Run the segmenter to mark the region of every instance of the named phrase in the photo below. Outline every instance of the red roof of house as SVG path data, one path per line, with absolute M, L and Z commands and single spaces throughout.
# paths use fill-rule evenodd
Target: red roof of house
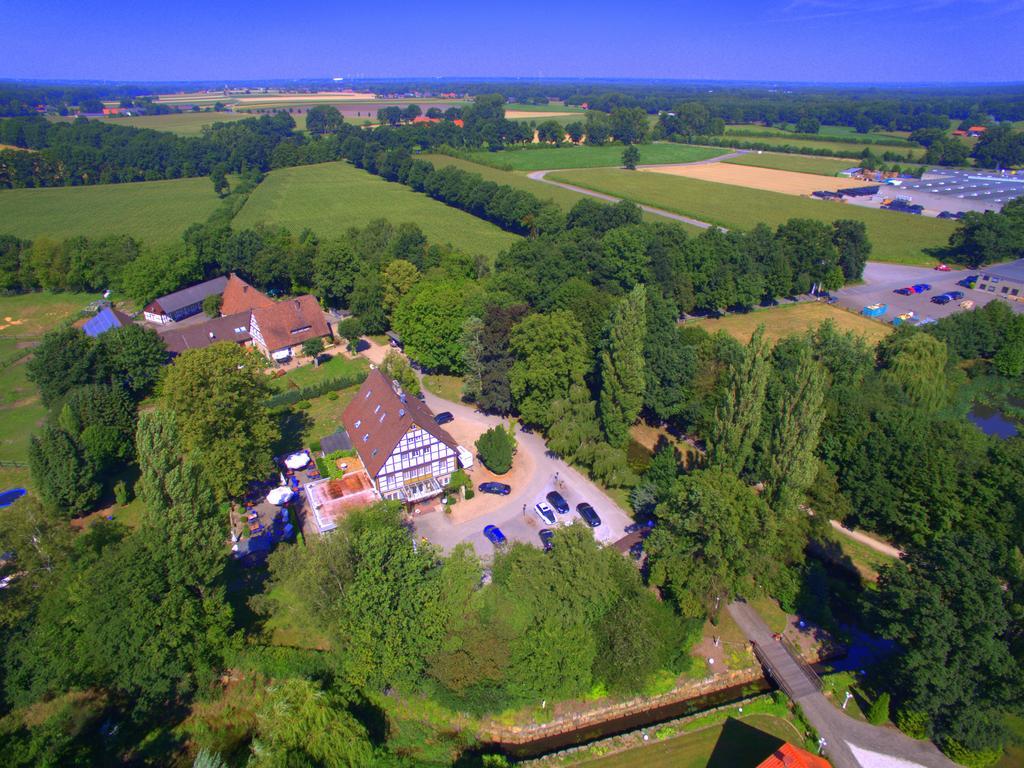
M 242 279 L 231 273 L 229 277 L 222 296 L 221 315 L 230 315 L 259 308 L 272 306 L 274 301 Z
M 252 318 L 258 326 L 267 350 L 271 352 L 302 343 L 313 338 L 328 336 L 330 332 L 322 311 L 314 296 L 304 295 L 296 298 L 278 302 L 272 302 L 270 306 L 257 308 L 252 311 Z
M 831 768 L 830 763 L 823 758 L 806 751 L 789 743 L 784 743 L 776 751 L 757 766 L 757 768 Z
M 452 121 L 454 125 L 460 128 L 464 128 L 464 121 L 461 119 L 456 119 Z
M 984 126 L 972 126 L 968 129 L 970 133 L 971 132 L 976 132 L 983 133 L 987 131 L 987 128 Z
M 371 371 L 358 393 L 344 410 L 342 420 L 353 446 L 370 475 L 375 478 L 403 437 L 414 425 L 423 429 L 454 450 L 457 446 L 456 441 L 434 420 L 434 416 L 428 407 L 417 398 L 400 395 L 379 368 Z
M 434 118 L 421 115 L 416 117 L 411 122 L 415 124 L 426 123 L 431 123 L 440 122 L 440 118 Z

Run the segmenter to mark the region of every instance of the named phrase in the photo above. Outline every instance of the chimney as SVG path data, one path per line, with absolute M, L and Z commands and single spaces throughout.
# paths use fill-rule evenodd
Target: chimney
M 209 333 L 209 337 L 212 341 L 215 337 L 215 335 L 213 331 L 210 331 Z

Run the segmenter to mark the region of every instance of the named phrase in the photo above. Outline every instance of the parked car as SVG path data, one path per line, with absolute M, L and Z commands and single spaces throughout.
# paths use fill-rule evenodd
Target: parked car
M 977 282 L 980 276 L 978 275 L 969 275 L 957 282 L 958 285 L 969 288 L 973 287 Z
M 485 482 L 478 485 L 478 490 L 483 493 L 499 495 L 509 495 L 511 491 L 511 486 L 498 482 Z
M 952 301 L 952 297 L 948 293 L 936 295 L 931 298 L 931 302 L 941 305 L 944 305 Z
M 914 293 L 922 293 L 931 290 L 932 285 L 928 284 L 922 283 L 920 284 L 916 284 L 912 286 Z
M 550 551 L 553 547 L 553 542 L 554 534 L 552 530 L 546 528 L 540 530 L 538 534 L 543 546 L 544 551 Z
M 595 528 L 602 524 L 600 518 L 594 509 L 589 503 L 584 502 L 577 505 L 576 511 L 580 516 L 590 527 Z
M 553 509 L 545 502 L 540 502 L 535 505 L 534 509 L 536 513 L 546 525 L 556 525 L 556 518 Z
M 624 530 L 627 534 L 643 530 L 648 531 L 655 527 L 655 520 L 649 519 L 645 521 L 632 523 L 626 526 Z
M 570 511 L 570 507 L 561 494 L 556 491 L 547 493 L 546 498 L 549 503 L 555 510 L 558 514 L 568 514 Z
M 941 263 L 934 267 L 935 271 L 946 272 L 951 271 L 951 269 L 947 264 Z
M 629 554 L 634 560 L 638 560 L 642 557 L 643 553 L 643 541 L 638 541 L 631 546 L 629 550 Z
M 496 547 L 503 547 L 508 541 L 500 529 L 494 525 L 488 525 L 483 530 L 484 536 Z
M 947 293 L 951 300 L 960 300 L 964 298 L 964 293 L 961 291 L 952 291 Z
M 905 287 L 894 290 L 894 292 L 901 295 L 911 295 L 915 292 L 913 287 Z
M 447 424 L 453 421 L 454 417 L 452 413 L 446 411 L 438 414 L 434 417 L 435 422 L 439 425 Z

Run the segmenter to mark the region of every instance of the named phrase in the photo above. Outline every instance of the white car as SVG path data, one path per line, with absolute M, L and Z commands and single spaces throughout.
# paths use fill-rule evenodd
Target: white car
M 545 502 L 541 502 L 536 504 L 534 509 L 537 514 L 546 526 L 556 526 L 556 518 L 555 513 L 551 506 Z

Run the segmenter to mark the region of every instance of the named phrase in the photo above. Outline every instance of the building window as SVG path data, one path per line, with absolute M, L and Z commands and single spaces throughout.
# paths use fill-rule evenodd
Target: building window
M 361 425 L 361 420 L 357 420 L 354 425 L 354 426 L 357 430 Z

